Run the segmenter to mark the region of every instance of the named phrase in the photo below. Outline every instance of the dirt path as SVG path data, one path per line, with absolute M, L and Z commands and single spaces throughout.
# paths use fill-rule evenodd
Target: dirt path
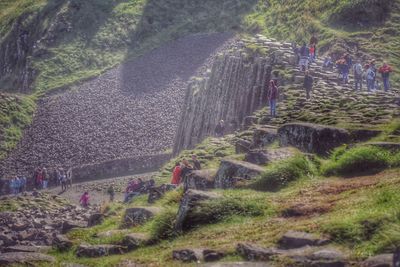
M 113 178 L 91 181 L 73 184 L 72 188 L 71 188 L 64 192 L 62 192 L 60 187 L 50 189 L 45 191 L 51 194 L 57 194 L 74 204 L 79 205 L 79 200 L 83 192 L 88 191 L 90 195 L 90 203 L 93 205 L 100 205 L 105 202 L 109 202 L 109 196 L 107 193 L 107 188 L 113 183 L 116 192 L 115 197 L 115 201 L 122 201 L 124 196 L 123 192 L 127 185 L 130 180 L 141 177 L 144 181 L 150 179 L 154 173 L 146 173 L 144 174 Z

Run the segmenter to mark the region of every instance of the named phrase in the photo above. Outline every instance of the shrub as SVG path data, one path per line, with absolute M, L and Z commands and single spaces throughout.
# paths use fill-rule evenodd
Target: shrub
M 278 189 L 288 184 L 289 182 L 294 181 L 304 176 L 315 174 L 316 172 L 314 164 L 307 158 L 304 156 L 297 156 L 290 159 L 273 164 L 269 167 L 267 169 L 250 187 L 257 190 L 268 191 L 273 191 Z
M 177 209 L 175 208 L 169 207 L 171 208 L 167 208 L 157 215 L 155 217 L 151 222 L 150 229 L 150 235 L 152 240 L 157 240 L 166 239 L 170 238 L 174 236 L 174 226 L 177 213 Z
M 322 166 L 322 173 L 327 176 L 332 175 L 353 175 L 365 173 L 373 173 L 382 170 L 390 165 L 390 153 L 386 150 L 381 148 L 370 146 L 360 146 L 348 150 L 343 153 L 339 156 L 334 152 L 330 160 Z

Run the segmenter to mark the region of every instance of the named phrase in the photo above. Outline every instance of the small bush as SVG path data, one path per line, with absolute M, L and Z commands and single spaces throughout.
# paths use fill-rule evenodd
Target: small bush
M 174 236 L 174 226 L 177 213 L 177 208 L 175 208 L 169 207 L 171 208 L 166 208 L 163 212 L 157 215 L 156 216 L 151 222 L 150 229 L 150 235 L 152 240 L 157 240 L 168 239 Z
M 340 156 L 336 153 L 334 153 L 330 160 L 322 166 L 322 173 L 327 176 L 332 175 L 352 175 L 366 173 L 373 173 L 382 170 L 390 165 L 390 158 L 391 154 L 386 150 L 381 148 L 370 146 L 360 146 L 348 150 L 341 154 Z
M 308 159 L 304 156 L 297 156 L 290 159 L 280 162 L 271 165 L 254 183 L 250 185 L 250 187 L 257 190 L 268 191 L 273 191 L 278 189 L 288 184 L 289 182 L 294 181 L 304 176 L 315 174 L 316 172 L 314 164 Z

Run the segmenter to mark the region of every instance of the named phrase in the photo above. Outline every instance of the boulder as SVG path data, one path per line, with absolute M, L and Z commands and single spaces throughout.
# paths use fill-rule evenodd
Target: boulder
M 285 146 L 291 145 L 307 153 L 315 153 L 321 155 L 326 155 L 334 148 L 351 141 L 350 133 L 347 130 L 333 127 L 308 123 L 288 123 L 279 128 L 278 135 L 280 145 Z
M 250 141 L 243 139 L 238 139 L 235 143 L 235 150 L 236 154 L 246 153 L 251 149 L 252 143 Z
M 92 258 L 95 257 L 99 257 L 125 253 L 125 248 L 121 246 L 117 245 L 81 245 L 77 248 L 76 255 L 78 257 L 88 257 Z
M 210 262 L 217 261 L 223 258 L 225 254 L 223 252 L 214 250 L 206 249 L 202 251 L 203 259 L 206 262 Z
M 53 240 L 53 246 L 59 250 L 61 251 L 65 251 L 69 250 L 72 246 L 73 245 L 72 241 L 69 240 L 66 236 L 62 235 L 56 235 Z
M 247 260 L 252 261 L 269 261 L 272 257 L 280 254 L 281 253 L 277 250 L 272 248 L 262 248 L 256 245 L 247 243 L 239 243 L 236 248 L 237 253 Z
M 104 215 L 101 213 L 93 213 L 95 214 L 91 214 L 88 220 L 87 227 L 90 227 L 101 224 L 102 223 L 104 219 Z
M 123 220 L 123 227 L 131 227 L 141 225 L 148 221 L 149 220 L 154 217 L 154 215 L 160 212 L 159 208 L 153 207 L 135 207 L 133 208 L 129 208 L 125 210 L 125 212 Z
M 0 233 L 0 240 L 3 244 L 5 246 L 11 246 L 16 245 L 16 241 L 10 233 Z
M 276 140 L 278 135 L 277 130 L 276 128 L 264 127 L 258 127 L 254 130 L 253 135 L 253 142 L 252 146 L 256 148 L 261 148 L 272 143 Z
M 285 249 L 289 249 L 298 248 L 306 246 L 319 246 L 326 245 L 330 241 L 326 239 L 322 239 L 315 235 L 303 232 L 291 231 L 290 231 L 283 235 L 279 241 L 279 245 L 283 248 Z
M 260 165 L 264 165 L 268 163 L 269 161 L 266 151 L 262 150 L 250 150 L 245 156 L 245 161 L 246 161 L 253 164 Z
M 242 161 L 233 160 L 229 159 L 222 159 L 219 169 L 216 175 L 215 182 L 215 188 L 233 188 L 237 181 L 245 179 L 248 180 L 256 176 L 261 174 L 264 170 L 263 168 L 257 165 Z
M 186 177 L 184 187 L 186 192 L 187 189 L 205 190 L 209 189 L 214 188 L 214 181 L 216 173 L 216 169 L 207 169 L 203 170 L 197 170 L 192 172 Z
M 147 235 L 138 233 L 132 233 L 125 236 L 122 242 L 122 245 L 126 247 L 129 251 L 133 250 L 150 242 L 150 238 Z
M 215 199 L 219 197 L 219 195 L 215 193 L 201 191 L 190 189 L 185 192 L 185 193 L 182 198 L 180 204 L 175 222 L 174 229 L 175 232 L 179 232 L 182 231 L 185 225 L 185 220 L 187 216 L 190 211 L 198 202 L 211 199 Z
M 362 262 L 361 266 L 364 267 L 392 267 L 393 265 L 393 254 L 381 254 L 369 258 L 366 260 Z
M 5 266 L 25 264 L 30 266 L 40 262 L 55 262 L 55 261 L 54 257 L 40 253 L 24 252 L 7 252 L 9 253 L 4 253 L 0 254 L 0 266 Z
M 258 119 L 256 116 L 246 116 L 243 121 L 243 127 L 246 128 L 247 128 L 257 123 Z
M 13 246 L 4 248 L 3 252 L 30 252 L 43 253 L 47 253 L 52 248 L 49 246 L 30 246 L 16 245 L 18 246 Z
M 88 225 L 87 224 L 81 221 L 71 221 L 67 220 L 62 222 L 62 226 L 61 233 L 64 234 L 75 228 L 84 228 Z
M 334 249 L 322 249 L 324 250 L 320 250 L 313 253 L 308 258 L 308 262 L 310 266 L 314 266 L 333 267 L 345 267 L 347 264 L 347 257 L 341 252 Z
M 350 130 L 351 137 L 354 142 L 361 142 L 366 141 L 381 134 L 382 132 L 383 131 L 379 130 L 361 129 L 354 129 Z
M 207 249 L 183 249 L 179 250 L 174 250 L 172 254 L 173 254 L 173 258 L 174 260 L 178 260 L 184 262 L 198 262 L 203 261 L 208 262 L 217 261 L 224 257 L 224 253 L 223 252 Z

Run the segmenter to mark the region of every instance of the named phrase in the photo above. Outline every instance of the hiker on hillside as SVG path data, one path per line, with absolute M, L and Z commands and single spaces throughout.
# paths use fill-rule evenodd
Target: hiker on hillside
M 184 191 L 185 191 L 189 188 L 187 187 L 188 183 L 186 182 L 187 180 L 187 178 L 191 173 L 194 169 L 192 165 L 191 165 L 187 159 L 183 159 L 182 162 L 182 167 L 183 165 L 181 172 L 181 181 L 184 185 Z
M 115 193 L 114 184 L 111 184 L 107 190 L 107 194 L 109 195 L 110 202 L 113 202 L 114 200 Z
M 309 71 L 306 71 L 305 74 L 303 86 L 306 92 L 306 98 L 307 100 L 310 99 L 310 93 L 312 90 L 313 85 L 313 81 L 314 81 L 311 75 L 309 75 Z
M 360 62 L 356 62 L 353 67 L 354 79 L 355 90 L 357 91 L 359 87 L 360 92 L 362 90 L 362 86 L 363 72 L 363 68 Z
M 48 181 L 49 179 L 47 171 L 45 167 L 43 167 L 42 170 L 43 187 L 43 189 L 47 189 L 48 187 Z
M 79 202 L 83 208 L 84 206 L 85 208 L 89 206 L 89 202 L 90 198 L 88 191 L 85 191 L 83 195 L 81 197 L 79 201 Z
M 295 66 L 299 64 L 300 60 L 300 50 L 296 43 L 292 43 L 292 49 L 294 53 L 295 57 Z
M 369 67 L 374 73 L 372 85 L 372 87 L 373 85 L 372 90 L 378 89 L 375 87 L 377 87 L 376 80 L 377 72 L 376 61 L 375 59 L 374 59 L 370 61 L 369 66 Z
M 314 44 L 310 44 L 309 49 L 310 61 L 313 62 L 314 62 L 316 58 L 315 53 L 315 49 L 316 49 Z
M 67 188 L 70 187 L 68 188 L 72 188 L 72 168 L 69 168 L 66 173 L 66 180 L 67 180 L 66 184 Z
M 346 85 L 348 83 L 348 79 L 349 73 L 352 67 L 352 59 L 350 55 L 350 54 L 347 53 L 344 57 L 345 63 L 343 67 L 343 81 Z
M 16 183 L 15 178 L 12 178 L 9 182 L 9 186 L 10 194 L 15 194 L 16 190 L 15 187 L 16 189 Z
M 332 69 L 334 66 L 334 64 L 332 60 L 331 56 L 327 55 L 329 56 L 325 57 L 323 65 L 324 68 Z
M 67 190 L 67 179 L 66 174 L 63 168 L 59 168 L 59 172 L 60 176 L 59 175 L 61 188 L 63 192 Z
M 370 92 L 374 90 L 375 88 L 375 74 L 376 76 L 373 66 L 372 66 L 369 65 L 367 70 L 366 72 L 367 88 Z
M 192 161 L 194 169 L 195 170 L 201 170 L 201 164 L 197 158 L 197 155 L 193 154 L 192 157 Z
M 216 137 L 223 137 L 224 135 L 225 128 L 224 121 L 222 120 L 220 120 L 215 129 L 215 133 Z
M 140 194 L 144 184 L 143 180 L 140 178 L 136 179 L 135 179 L 130 182 L 129 183 L 127 187 L 125 192 L 124 203 L 127 203 L 131 201 L 133 197 L 134 197 Z
M 181 166 L 179 162 L 178 161 L 175 165 L 174 170 L 173 168 L 172 175 L 171 184 L 175 185 L 179 185 L 181 181 Z
M 316 57 L 317 49 L 318 40 L 317 37 L 314 35 L 316 34 L 313 34 L 310 39 L 310 46 L 313 46 L 314 48 L 314 54 Z
M 347 83 L 348 75 L 348 65 L 346 64 L 346 60 L 344 58 L 340 58 L 340 59 L 336 61 L 336 65 L 339 73 L 339 78 L 341 78 L 343 82 L 343 83 Z
M 276 110 L 278 95 L 279 94 L 277 85 L 276 84 L 272 79 L 269 83 L 268 96 L 269 103 L 270 107 L 270 113 L 271 117 L 276 117 Z
M 300 60 L 299 64 L 300 68 L 301 71 L 305 71 L 308 67 L 309 55 L 309 49 L 306 44 L 305 42 L 302 47 L 300 49 Z
M 384 90 L 387 91 L 391 90 L 390 89 L 390 85 L 389 76 L 392 71 L 392 68 L 386 63 L 384 63 L 382 67 L 379 68 L 379 73 L 381 73 L 382 78 L 384 86 Z
M 21 193 L 24 193 L 26 190 L 27 183 L 27 179 L 23 174 L 20 178 L 21 184 Z

